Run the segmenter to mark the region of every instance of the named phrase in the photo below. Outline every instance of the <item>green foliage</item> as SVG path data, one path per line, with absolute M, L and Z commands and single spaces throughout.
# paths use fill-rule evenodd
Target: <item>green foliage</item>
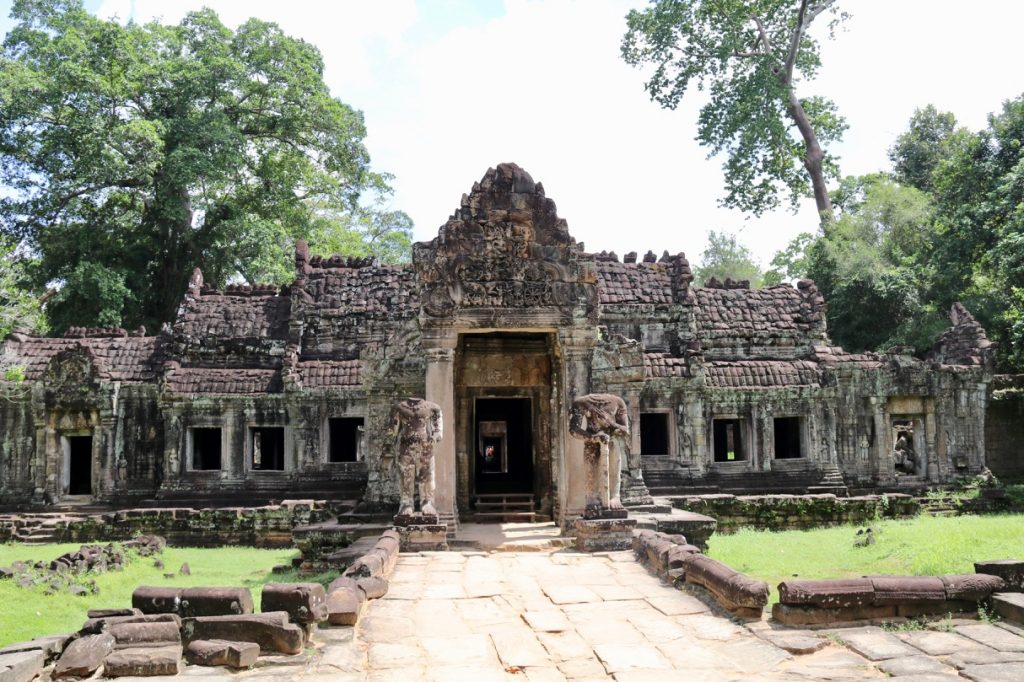
M 916 109 L 910 121 L 908 130 L 899 136 L 896 142 L 889 151 L 889 157 L 893 165 L 894 179 L 899 183 L 931 194 L 934 188 L 933 176 L 940 163 L 951 153 L 955 135 L 965 132 L 958 126 L 955 116 L 949 112 L 941 112 L 933 105 L 929 105 L 922 109 Z
M 42 315 L 39 297 L 26 288 L 26 260 L 15 247 L 0 238 L 0 340 L 4 339 L 16 326 L 39 331 L 45 330 L 45 321 Z
M 785 249 L 776 253 L 771 262 L 771 269 L 765 273 L 764 284 L 769 286 L 807 277 L 808 267 L 806 252 L 815 239 L 815 234 L 804 232 L 798 235 L 789 243 Z
M 56 332 L 71 324 L 95 324 L 116 319 L 129 328 L 145 323 L 151 329 L 172 318 L 193 267 L 201 266 L 207 281 L 218 286 L 239 275 L 249 280 L 290 280 L 290 251 L 296 239 L 335 232 L 323 214 L 345 217 L 355 225 L 367 220 L 384 235 L 392 228 L 407 235 L 408 219 L 401 214 L 379 212 L 371 198 L 388 193 L 388 177 L 370 172 L 362 114 L 331 96 L 323 80 L 323 62 L 316 47 L 285 35 L 277 25 L 250 18 L 233 32 L 209 9 L 191 13 L 178 25 L 120 23 L 98 19 L 85 11 L 78 0 L 16 0 L 11 13 L 16 25 L 6 38 L 0 60 L 0 178 L 14 193 L 0 200 L 0 230 L 39 253 L 34 284 L 63 283 L 61 297 L 52 310 Z M 97 288 L 103 289 L 102 301 L 92 300 Z M 402 249 L 382 250 L 389 259 Z
M 712 230 L 708 236 L 708 247 L 702 252 L 700 264 L 693 269 L 696 282 L 703 283 L 714 277 L 721 281 L 730 278 L 737 281 L 749 280 L 752 287 L 762 286 L 763 273 L 754 258 L 752 252 L 733 235 Z
M 25 368 L 19 366 L 12 366 L 4 369 L 3 377 L 5 381 L 16 384 L 20 384 L 24 382 L 26 378 Z
M 793 208 L 815 185 L 816 195 L 826 202 L 825 178 L 837 175 L 836 161 L 819 147 L 839 139 L 847 126 L 831 101 L 821 97 L 797 97 L 794 83 L 812 80 L 820 67 L 819 43 L 807 33 L 814 19 L 823 12 L 829 16 L 828 36 L 846 16 L 835 8 L 835 1 L 777 0 L 654 0 L 647 9 L 629 11 L 622 49 L 624 60 L 633 66 L 652 65 L 645 89 L 663 107 L 674 109 L 692 86 L 707 93 L 709 100 L 700 113 L 697 139 L 714 154 L 724 154 L 726 195 L 722 204 L 759 214 L 779 206 L 779 195 L 787 190 Z M 819 201 L 819 210 L 830 209 Z
M 745 530 L 729 535 L 715 534 L 709 541 L 709 555 L 737 570 L 767 581 L 772 589 L 772 602 L 777 601 L 777 583 L 795 577 L 814 579 L 858 577 L 869 574 L 930 575 L 973 573 L 973 561 L 1020 557 L 1024 552 L 1024 536 L 1019 531 L 1022 517 L 1018 515 L 946 517 L 920 516 L 910 521 L 880 521 L 872 524 L 877 543 L 864 547 L 854 547 L 856 526 L 844 526 L 806 531 L 790 531 L 778 532 Z
M 123 571 L 89 574 L 99 588 L 99 594 L 79 597 L 63 594 L 45 595 L 43 587 L 21 588 L 11 580 L 0 581 L 0 603 L 4 603 L 5 617 L 0 620 L 0 646 L 38 636 L 75 631 L 81 627 L 90 608 L 122 608 L 131 606 L 131 592 L 140 585 L 152 585 L 181 587 L 211 585 L 249 587 L 252 591 L 258 609 L 260 587 L 267 582 L 307 581 L 294 574 L 272 574 L 271 567 L 289 562 L 295 550 L 270 550 L 236 547 L 214 549 L 167 547 L 160 556 L 166 568 L 156 568 L 150 558 L 136 558 Z M 8 566 L 16 560 L 51 560 L 65 552 L 77 550 L 80 544 L 40 545 L 0 544 L 0 566 Z M 191 575 L 183 576 L 176 573 L 179 566 L 186 562 L 190 565 Z M 173 578 L 165 578 L 164 573 L 175 573 Z

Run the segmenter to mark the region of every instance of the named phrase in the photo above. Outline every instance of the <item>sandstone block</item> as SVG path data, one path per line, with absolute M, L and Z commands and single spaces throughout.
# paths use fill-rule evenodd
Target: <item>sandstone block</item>
M 219 616 L 203 616 L 183 619 L 182 632 L 185 641 L 222 639 L 230 641 L 253 642 L 259 645 L 261 650 L 281 652 L 287 654 L 297 654 L 302 651 L 305 643 L 304 632 L 300 627 L 288 622 L 288 614 L 284 612 L 272 612 L 268 613 Z
M 61 653 L 65 647 L 71 640 L 72 636 L 65 634 L 39 637 L 29 641 L 12 644 L 0 649 L 0 655 L 4 654 L 37 651 L 42 651 L 48 663 Z
M 367 599 L 377 599 L 384 596 L 387 592 L 389 586 L 388 582 L 385 578 L 378 576 L 361 578 L 356 581 L 358 587 L 365 595 Z
M 141 610 L 133 608 L 110 608 L 106 609 L 89 609 L 87 612 L 87 618 L 101 618 L 121 616 L 130 616 L 143 615 Z
M 261 601 L 261 608 L 263 612 L 280 611 L 288 612 L 290 621 L 295 623 L 306 624 L 326 621 L 328 617 L 327 606 L 327 596 L 323 586 L 317 583 L 270 583 L 263 586 Z
M 1009 621 L 1024 624 L 1024 594 L 1008 592 L 994 595 L 992 601 L 995 612 L 1001 617 Z
M 360 590 L 359 587 L 358 579 L 356 579 L 344 576 L 340 576 L 332 581 L 327 588 L 328 595 L 333 592 L 340 589 L 349 589 L 356 590 L 365 600 L 365 593 Z
M 873 605 L 879 606 L 916 603 L 931 603 L 945 601 L 946 597 L 945 587 L 940 578 L 928 576 L 878 576 L 870 578 L 874 589 Z
M 114 649 L 115 640 L 111 635 L 104 633 L 82 637 L 72 642 L 67 646 L 55 665 L 52 674 L 53 679 L 72 676 L 79 677 L 88 677 L 102 665 L 105 659 Z
M 999 576 L 1006 582 L 1006 591 L 1024 592 L 1024 560 L 995 560 L 991 561 L 974 562 L 976 573 Z
M 826 608 L 848 608 L 871 605 L 874 598 L 874 586 L 870 579 L 860 579 L 800 580 L 785 580 L 778 585 L 780 603 L 795 605 L 810 605 Z
M 132 604 L 134 608 L 138 609 L 144 614 L 177 613 L 179 609 L 179 604 L 181 588 L 150 586 L 140 586 L 132 593 Z
M 235 668 L 249 668 L 255 664 L 260 652 L 260 645 L 250 642 L 234 642 L 222 640 L 195 640 L 189 644 L 186 653 L 187 660 L 191 665 L 206 666 L 225 666 Z
M 1005 581 L 999 576 L 979 573 L 971 574 L 946 575 L 940 577 L 945 589 L 946 598 L 952 600 L 964 600 L 976 602 L 987 598 L 993 593 L 1005 589 L 1006 585 Z
M 114 637 L 116 649 L 130 648 L 140 646 L 149 647 L 173 645 L 181 645 L 180 629 L 177 623 L 171 622 L 153 622 L 151 623 L 120 623 L 109 626 L 106 631 Z
M 182 616 L 192 617 L 199 616 L 234 615 L 251 614 L 255 610 L 250 589 L 237 587 L 196 587 L 183 589 L 180 594 L 179 611 Z
M 131 648 L 118 650 L 110 654 L 104 662 L 104 677 L 138 677 L 176 675 L 181 671 L 182 646 L 179 644 L 167 646 L 149 646 L 142 648 Z
M 327 598 L 328 618 L 331 625 L 355 625 L 361 613 L 365 599 L 365 594 L 359 588 L 342 587 L 331 592 Z
M 891 618 L 896 617 L 896 606 L 861 606 L 845 608 L 821 608 L 813 606 L 776 603 L 772 609 L 772 618 L 780 623 L 797 626 L 810 625 L 819 625 Z
M 105 631 L 115 624 L 124 623 L 155 623 L 166 622 L 173 623 L 180 628 L 181 620 L 177 614 L 164 613 L 166 614 L 152 614 L 137 616 L 118 616 L 88 619 L 79 632 L 83 634 L 97 634 Z
M 42 671 L 46 663 L 46 653 L 40 649 L 0 654 L 0 682 L 28 682 L 36 678 Z

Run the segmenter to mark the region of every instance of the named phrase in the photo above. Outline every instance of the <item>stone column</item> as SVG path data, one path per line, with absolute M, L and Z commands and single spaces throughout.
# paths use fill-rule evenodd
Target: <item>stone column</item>
M 443 424 L 443 439 L 434 445 L 435 471 L 435 502 L 440 520 L 452 524 L 456 523 L 458 515 L 456 504 L 455 409 L 454 350 L 457 343 L 457 333 L 447 332 L 431 338 L 424 337 L 425 354 L 427 362 L 424 399 L 438 405 L 441 409 Z
M 559 334 L 562 348 L 564 387 L 560 414 L 553 416 L 553 420 L 561 435 L 562 451 L 559 492 L 560 497 L 558 501 L 560 525 L 565 529 L 570 519 L 582 515 L 585 507 L 585 485 L 584 442 L 567 436 L 569 417 L 573 402 L 577 397 L 591 393 L 591 378 L 590 367 L 592 346 L 597 342 L 593 330 L 572 329 Z

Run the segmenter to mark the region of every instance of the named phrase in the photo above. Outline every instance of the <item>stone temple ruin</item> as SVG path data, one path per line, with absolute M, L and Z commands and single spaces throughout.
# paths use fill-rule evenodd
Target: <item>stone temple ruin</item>
M 513 513 L 567 523 L 584 512 L 583 443 L 567 433 L 573 399 L 592 392 L 623 397 L 632 427 L 623 461 L 622 498 L 627 505 L 650 500 L 649 490 L 829 492 L 942 482 L 978 472 L 986 466 L 986 433 L 1006 426 L 987 422 L 993 347 L 966 308 L 954 306 L 951 325 L 925 362 L 898 348 L 884 354 L 852 354 L 832 345 L 825 329 L 825 302 L 812 281 L 752 290 L 745 282 L 695 284 L 685 255 L 591 253 L 575 240 L 541 185 L 515 164 L 500 164 L 475 184 L 433 240 L 416 244 L 411 265 L 383 265 L 364 259 L 311 257 L 303 242 L 295 250 L 295 281 L 288 286 L 231 286 L 215 291 L 196 270 L 175 321 L 155 336 L 115 329 L 73 329 L 61 339 L 15 333 L 2 344 L 2 365 L 24 367 L 24 384 L 4 383 L 0 411 L 0 504 L 85 500 L 122 505 L 245 502 L 295 496 L 360 499 L 366 508 L 394 512 L 400 499 L 389 415 L 394 400 L 417 395 L 440 406 L 446 424 L 436 447 L 436 511 L 445 522 Z M 1008 423 L 1014 410 L 999 410 Z

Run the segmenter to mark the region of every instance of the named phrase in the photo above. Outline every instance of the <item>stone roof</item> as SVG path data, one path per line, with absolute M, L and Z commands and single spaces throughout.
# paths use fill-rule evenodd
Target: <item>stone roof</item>
M 953 304 L 950 314 L 952 326 L 943 333 L 928 355 L 928 359 L 939 364 L 952 365 L 985 366 L 991 364 L 995 349 L 994 344 L 988 340 L 985 330 L 960 302 Z
M 747 361 L 725 362 L 718 361 L 706 363 L 706 385 L 718 388 L 776 388 L 780 387 L 821 385 L 821 373 L 817 364 L 809 361 Z
M 176 337 L 183 338 L 187 341 L 207 338 L 226 339 L 287 339 L 290 310 L 290 297 L 263 293 L 256 295 L 229 289 L 228 293 L 206 290 L 198 297 L 186 296 L 173 329 Z
M 299 375 L 303 387 L 311 389 L 359 386 L 362 382 L 360 360 L 346 360 L 344 361 L 304 361 L 297 364 Z
M 225 369 L 203 368 L 177 368 L 167 374 L 167 387 L 172 393 L 183 394 L 223 395 L 246 394 L 269 394 L 282 392 L 282 381 L 279 371 L 270 369 Z
M 755 289 L 694 287 L 697 304 L 695 312 L 698 330 L 711 333 L 722 332 L 734 335 L 769 335 L 773 334 L 796 335 L 806 334 L 823 321 L 823 311 L 809 309 L 804 297 L 798 289 L 788 285 L 780 285 Z
M 367 315 L 378 318 L 405 317 L 419 314 L 419 301 L 414 273 L 411 265 L 385 265 L 371 264 L 358 267 L 347 267 L 352 261 L 337 259 L 318 260 L 314 258 L 310 260 L 311 269 L 304 287 L 321 314 L 330 313 L 338 315 Z
M 815 359 L 822 365 L 826 366 L 839 365 L 858 365 L 864 369 L 877 369 L 885 365 L 882 357 L 875 353 L 849 353 L 838 347 L 821 346 L 815 348 Z
M 668 267 L 665 263 L 622 263 L 612 260 L 597 259 L 596 265 L 598 280 L 599 301 L 602 305 L 615 304 L 673 304 L 673 292 Z
M 644 353 L 643 357 L 645 378 L 684 377 L 691 377 L 691 372 L 686 358 L 676 357 L 668 353 Z
M 155 337 L 140 337 L 122 336 L 100 337 L 93 336 L 66 338 L 24 337 L 20 340 L 12 340 L 7 343 L 8 363 L 24 367 L 27 380 L 34 381 L 41 377 L 51 359 L 60 352 L 78 347 L 87 348 L 94 359 L 98 376 L 104 381 L 135 383 L 151 380 L 154 376 L 154 367 L 157 362 L 159 339 Z

